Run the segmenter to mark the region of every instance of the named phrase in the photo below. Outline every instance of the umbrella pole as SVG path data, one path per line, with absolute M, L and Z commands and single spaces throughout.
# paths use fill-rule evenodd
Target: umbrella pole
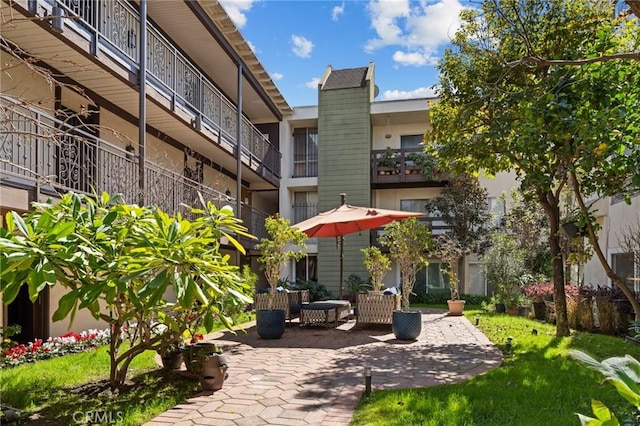
M 340 236 L 339 242 L 340 246 L 340 257 L 339 286 L 339 300 L 343 300 L 343 261 L 344 253 L 343 255 L 344 240 L 344 236 Z
M 340 242 L 340 260 L 339 283 L 339 300 L 343 300 L 343 260 L 344 256 L 343 252 L 344 242 L 344 236 L 341 234 L 339 244 Z M 341 205 L 345 205 L 346 201 L 346 193 L 341 193 L 340 195 L 341 201 Z

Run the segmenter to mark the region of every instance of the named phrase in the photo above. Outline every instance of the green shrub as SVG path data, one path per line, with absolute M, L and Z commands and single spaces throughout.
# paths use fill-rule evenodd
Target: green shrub
M 371 281 L 356 274 L 351 274 L 345 281 L 350 295 L 354 295 L 358 293 L 365 292 L 371 289 Z
M 441 293 L 419 293 L 411 296 L 411 303 L 428 304 L 447 304 L 447 300 L 450 300 L 450 291 L 446 291 Z M 484 301 L 486 304 L 490 303 L 491 296 L 469 295 L 465 294 L 461 294 L 459 299 L 465 300 L 468 305 L 481 305 Z
M 321 300 L 326 300 L 332 298 L 331 294 L 324 285 L 315 281 L 305 281 L 299 280 L 291 286 L 291 289 L 298 290 L 309 290 L 310 296 L 310 302 Z

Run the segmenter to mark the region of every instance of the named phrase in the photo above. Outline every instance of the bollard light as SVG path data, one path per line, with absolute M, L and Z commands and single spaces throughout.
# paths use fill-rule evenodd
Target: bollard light
M 505 349 L 507 352 L 511 352 L 512 346 L 512 337 L 508 337 L 506 342 Z
M 370 365 L 366 365 L 364 368 L 365 384 L 365 396 L 368 397 L 371 395 L 371 385 L 372 369 Z
M 476 314 L 475 319 L 475 323 L 476 327 L 478 324 L 479 326 L 480 316 L 479 314 Z

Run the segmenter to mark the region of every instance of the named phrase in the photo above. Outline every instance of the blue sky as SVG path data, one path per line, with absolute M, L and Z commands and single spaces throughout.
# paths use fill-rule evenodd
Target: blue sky
M 433 96 L 433 86 L 439 81 L 435 64 L 459 26 L 459 13 L 466 2 L 461 0 L 347 0 L 343 1 L 321 0 L 221 0 L 221 3 L 288 102 L 293 107 L 317 104 L 317 82 L 329 64 L 335 69 L 365 67 L 372 60 L 375 64 L 375 82 L 381 91 L 375 100 L 392 100 Z

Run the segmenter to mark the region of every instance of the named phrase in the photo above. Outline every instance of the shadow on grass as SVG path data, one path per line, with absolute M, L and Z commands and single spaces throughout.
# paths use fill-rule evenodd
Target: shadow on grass
M 30 418 L 23 424 L 34 425 L 105 424 L 139 425 L 166 410 L 180 403 L 199 391 L 199 382 L 170 371 L 154 370 L 134 377 L 131 381 L 127 382 L 119 392 L 114 393 L 109 390 L 108 380 L 100 380 L 72 387 L 61 387 L 50 389 L 45 401 L 37 411 L 28 412 Z
M 514 341 L 510 351 L 506 352 L 503 366 L 461 383 L 412 389 L 380 390 L 381 386 L 374 386 L 373 396 L 361 400 L 355 413 L 352 425 L 400 425 L 409 424 L 432 425 L 502 425 L 506 424 L 529 425 L 571 425 L 580 423 L 576 413 L 591 415 L 591 399 L 598 399 L 617 413 L 628 413 L 630 407 L 617 393 L 612 385 L 602 384 L 602 376 L 566 356 L 566 348 L 573 348 L 599 353 L 634 350 L 621 339 L 585 333 L 575 333 L 571 338 L 557 338 L 553 327 L 523 318 L 510 318 L 502 314 L 484 314 L 480 321 L 487 335 L 504 350 L 504 342 L 508 336 Z M 434 369 L 454 372 L 463 366 L 459 361 L 464 355 L 449 357 L 452 349 L 442 348 L 444 352 L 438 351 L 424 356 L 423 361 Z M 405 362 L 396 352 L 372 354 L 379 362 Z M 406 369 L 409 375 L 417 372 Z M 383 424 L 378 419 L 386 419 Z

